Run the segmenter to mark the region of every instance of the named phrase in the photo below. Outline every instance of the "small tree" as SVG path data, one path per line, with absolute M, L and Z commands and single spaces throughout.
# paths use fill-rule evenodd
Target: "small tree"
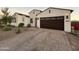
M 8 26 L 9 24 L 10 26 L 13 18 L 12 16 L 8 16 L 7 19 Z
M 3 14 L 2 20 L 1 18 L 2 23 L 4 26 L 4 28 L 9 27 L 6 25 L 11 25 L 11 24 L 13 17 L 9 15 L 9 11 L 8 13 L 9 8 L 4 8 L 1 10 Z
M 2 8 L 2 10 L 1 10 L 4 16 L 8 16 L 9 14 L 8 10 L 10 9 L 8 8 Z
M 1 20 L 5 27 L 6 25 L 7 27 L 7 18 L 8 20 L 7 16 L 3 16 L 3 18 Z

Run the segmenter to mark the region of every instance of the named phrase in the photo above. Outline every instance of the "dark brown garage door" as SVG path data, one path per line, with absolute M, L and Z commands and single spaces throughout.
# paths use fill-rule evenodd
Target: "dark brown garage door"
M 41 19 L 40 22 L 40 27 L 42 28 L 53 29 L 60 30 L 64 30 L 64 16 L 60 16 L 58 17 L 49 17 L 39 18 Z

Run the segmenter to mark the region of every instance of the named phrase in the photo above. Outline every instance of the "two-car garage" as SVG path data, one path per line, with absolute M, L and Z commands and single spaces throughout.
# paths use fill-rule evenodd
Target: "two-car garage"
M 38 28 L 43 28 L 50 29 L 61 30 L 67 32 L 71 32 L 71 12 L 72 14 L 73 10 L 69 9 L 58 8 L 50 7 L 42 11 L 36 10 L 31 12 L 31 14 L 30 14 L 32 19 L 33 19 L 32 27 L 33 26 L 34 26 Z M 32 13 L 35 12 L 37 13 Z
M 64 30 L 64 16 L 60 16 L 56 17 L 44 17 L 40 18 L 40 28 L 42 28 L 53 29 L 60 30 Z

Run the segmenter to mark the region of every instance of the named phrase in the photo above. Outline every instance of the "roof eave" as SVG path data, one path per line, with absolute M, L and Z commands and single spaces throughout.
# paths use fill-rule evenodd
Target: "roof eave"
M 29 18 L 31 16 L 23 14 L 16 12 L 15 11 L 14 15 L 17 14 L 25 16 Z
M 59 9 L 63 10 L 67 10 L 71 12 L 71 13 L 75 10 L 67 9 L 58 8 L 52 7 L 50 7 L 44 10 L 40 13 L 35 16 L 37 16 L 46 10 L 50 8 Z
M 71 14 L 74 10 L 70 10 Z

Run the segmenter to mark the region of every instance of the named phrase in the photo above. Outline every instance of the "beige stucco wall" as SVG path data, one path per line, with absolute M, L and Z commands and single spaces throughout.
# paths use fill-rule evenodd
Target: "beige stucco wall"
M 17 26 L 18 26 L 19 23 L 24 23 L 24 26 L 28 26 L 26 25 L 30 24 L 30 18 L 28 18 L 28 17 L 16 14 L 15 19 L 16 17 L 16 23 L 11 23 L 12 25 Z M 23 20 L 24 17 L 24 22 Z
M 38 22 L 37 25 L 40 29 L 40 18 L 43 17 L 53 17 L 60 16 L 64 16 L 64 31 L 69 32 L 71 32 L 71 22 L 70 18 L 71 20 L 70 16 L 71 12 L 66 10 L 53 9 L 50 9 L 51 11 L 51 13 L 49 13 L 49 9 L 45 11 L 41 13 L 37 16 L 39 19 L 37 22 Z M 66 19 L 66 16 L 69 16 L 69 19 Z
M 29 13 L 30 17 L 30 19 L 33 19 L 33 23 L 31 23 L 31 26 L 35 27 L 35 19 L 37 16 L 36 15 L 40 13 L 40 10 L 34 10 L 36 9 L 33 10 Z

